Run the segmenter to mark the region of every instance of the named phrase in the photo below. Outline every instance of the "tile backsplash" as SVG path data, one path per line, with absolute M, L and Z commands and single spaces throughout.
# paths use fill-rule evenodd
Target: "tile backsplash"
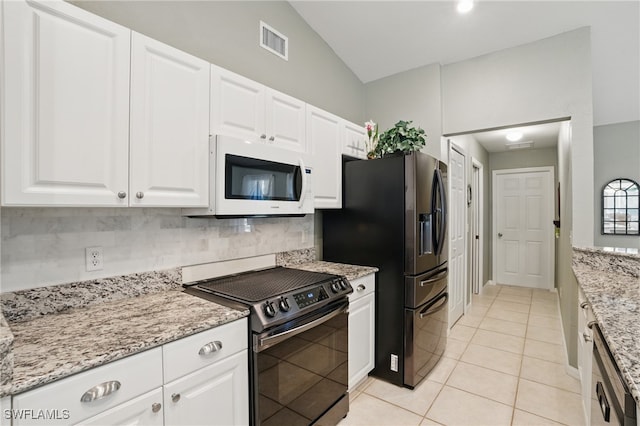
M 237 219 L 193 218 L 182 217 L 180 209 L 142 208 L 2 208 L 0 229 L 1 237 L 1 292 L 13 291 L 77 281 L 205 263 L 314 247 L 314 215 L 297 218 L 259 218 Z M 89 272 L 85 271 L 85 247 L 103 246 L 104 270 Z

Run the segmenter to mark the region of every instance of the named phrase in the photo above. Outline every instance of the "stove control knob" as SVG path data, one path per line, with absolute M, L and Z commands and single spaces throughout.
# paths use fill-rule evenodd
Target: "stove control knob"
M 266 316 L 271 318 L 275 316 L 276 314 L 276 312 L 275 307 L 274 307 L 272 302 L 268 301 L 264 303 L 264 312 Z
M 281 311 L 286 312 L 290 310 L 290 306 L 287 298 L 283 296 L 284 297 L 281 297 L 278 303 L 278 305 Z
M 343 279 L 340 279 L 340 286 L 342 290 L 347 290 L 348 286 L 347 282 Z
M 333 292 L 334 293 L 338 293 L 341 289 L 341 287 L 339 281 L 333 281 L 331 284 L 331 289 Z

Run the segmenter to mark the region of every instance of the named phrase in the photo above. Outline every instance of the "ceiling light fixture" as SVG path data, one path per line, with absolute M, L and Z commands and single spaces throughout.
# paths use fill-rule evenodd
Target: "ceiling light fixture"
M 516 132 L 511 132 L 506 135 L 506 139 L 512 142 L 515 142 L 520 140 L 523 136 L 524 135 L 520 132 L 514 131 Z
M 457 11 L 460 13 L 466 13 L 473 9 L 474 5 L 472 0 L 459 0 L 457 6 Z
M 522 142 L 506 143 L 505 145 L 508 150 L 519 149 L 533 148 L 534 142 L 532 141 L 525 141 L 527 142 Z

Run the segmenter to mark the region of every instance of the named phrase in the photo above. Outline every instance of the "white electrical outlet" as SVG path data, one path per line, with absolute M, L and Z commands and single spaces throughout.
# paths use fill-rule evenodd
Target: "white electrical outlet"
M 390 369 L 395 372 L 398 372 L 398 356 L 395 354 L 391 354 L 391 358 Z
M 103 248 L 99 246 L 94 247 L 88 247 L 85 249 L 86 271 L 95 271 L 103 269 Z

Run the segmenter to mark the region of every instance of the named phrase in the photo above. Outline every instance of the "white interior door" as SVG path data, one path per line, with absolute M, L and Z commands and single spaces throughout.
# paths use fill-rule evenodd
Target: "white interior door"
M 553 214 L 553 168 L 534 168 L 512 170 L 494 171 L 494 214 L 494 280 L 501 284 L 541 288 L 553 288 L 554 266 L 553 267 L 554 252 L 552 222 Z
M 465 247 L 466 225 L 466 189 L 465 166 L 465 156 L 452 146 L 449 153 L 450 211 L 449 221 L 450 225 L 449 282 L 449 325 L 451 326 L 464 314 L 464 295 L 466 279 L 466 262 Z

